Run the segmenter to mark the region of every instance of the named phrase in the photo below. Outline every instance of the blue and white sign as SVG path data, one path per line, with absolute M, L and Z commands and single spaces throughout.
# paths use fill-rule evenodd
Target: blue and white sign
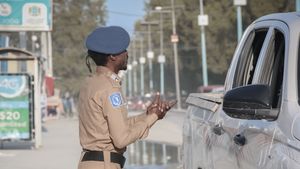
M 0 0 L 0 31 L 48 31 L 52 30 L 52 0 Z
M 113 107 L 116 108 L 120 107 L 122 104 L 122 100 L 121 93 L 119 92 L 115 93 L 114 92 L 111 96 L 110 94 L 110 101 Z
M 3 75 L 5 76 L 0 76 L 0 96 L 7 98 L 12 98 L 20 95 L 24 90 L 26 86 L 26 80 L 24 76 L 7 76 Z
M 32 105 L 29 103 L 32 102 L 32 98 L 30 94 L 32 92 L 30 86 L 30 78 L 28 75 L 16 74 L 1 74 L 0 77 L 0 140 L 7 139 L 30 139 L 32 131 L 31 125 L 32 119 L 30 115 L 32 115 Z

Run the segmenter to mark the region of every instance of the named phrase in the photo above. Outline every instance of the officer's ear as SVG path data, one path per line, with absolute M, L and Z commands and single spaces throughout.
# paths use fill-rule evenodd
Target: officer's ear
M 116 56 L 112 55 L 110 55 L 109 58 L 110 59 L 113 61 L 117 60 Z

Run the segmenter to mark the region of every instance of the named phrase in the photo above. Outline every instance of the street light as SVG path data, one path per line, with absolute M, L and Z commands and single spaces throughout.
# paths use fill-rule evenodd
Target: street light
M 136 95 L 137 93 L 137 67 L 136 67 L 138 63 L 137 64 L 136 57 L 136 41 L 137 40 L 133 39 L 133 47 L 132 45 L 133 49 L 133 60 L 132 64 L 133 70 L 132 68 L 133 74 L 133 94 Z
M 133 89 L 133 93 L 136 97 L 138 91 L 137 86 L 137 67 L 138 63 L 135 59 L 132 63 L 133 71 L 133 84 L 134 82 Z
M 144 54 L 143 49 L 143 42 L 144 40 L 142 36 L 140 39 L 140 56 L 139 60 L 140 64 L 140 74 L 141 90 L 141 96 L 143 97 L 145 92 L 144 91 L 144 64 L 146 63 L 146 59 L 143 54 Z
M 171 36 L 171 40 L 173 43 L 174 56 L 175 74 L 176 91 L 177 101 L 177 108 L 180 109 L 181 109 L 181 102 L 180 85 L 179 75 L 178 60 L 178 48 L 177 50 L 178 37 L 176 31 L 176 24 L 175 13 L 174 4 L 174 0 L 171 0 L 172 12 L 172 21 L 173 35 Z
M 146 58 L 142 56 L 142 57 L 139 58 L 140 65 L 140 69 L 141 73 L 140 72 L 141 84 L 141 96 L 144 96 L 144 65 L 146 62 Z
M 149 22 L 144 21 L 144 22 L 141 23 L 141 25 L 147 25 L 148 27 L 148 48 L 147 57 L 149 61 L 149 80 L 150 78 L 149 84 L 150 92 L 153 92 L 153 70 L 152 61 L 154 58 L 154 52 L 152 50 L 151 33 L 151 25 L 156 25 L 159 23 L 155 21 Z
M 247 0 L 234 0 L 234 4 L 237 8 L 237 40 L 239 41 L 241 39 L 242 35 L 242 21 L 241 10 L 241 6 L 245 6 L 247 4 Z
M 166 13 L 172 12 L 169 10 L 162 10 L 164 9 L 160 6 L 156 6 L 155 8 L 155 12 L 156 11 L 160 13 L 160 55 L 158 57 L 158 63 L 160 63 L 160 91 L 161 95 L 165 96 L 164 95 L 164 64 L 166 60 L 166 59 L 164 55 L 163 37 L 163 15 L 161 14 Z
M 132 96 L 132 65 L 130 64 L 127 65 L 128 73 L 128 92 L 130 99 Z
M 203 86 L 207 86 L 208 84 L 207 66 L 206 55 L 206 49 L 205 32 L 205 26 L 209 25 L 208 24 L 208 15 L 204 15 L 203 2 L 203 0 L 199 0 L 200 10 L 200 15 L 198 15 L 198 23 L 201 28 L 201 42 L 202 60 L 202 70 L 203 82 Z
M 160 63 L 160 90 L 161 88 L 160 92 L 163 97 L 164 95 L 164 64 L 166 61 L 166 59 L 164 55 L 162 54 L 161 53 L 158 57 L 158 63 Z
M 173 44 L 174 61 L 175 73 L 176 94 L 177 104 L 177 108 L 180 109 L 181 109 L 181 102 L 180 85 L 179 73 L 178 62 L 178 53 L 177 44 L 179 40 L 178 36 L 176 32 L 176 24 L 175 11 L 174 0 L 171 0 L 171 7 L 163 7 L 159 6 L 155 7 L 155 10 L 160 10 L 166 12 L 171 12 L 172 16 L 172 30 L 171 41 Z M 181 8 L 184 6 L 175 6 Z M 170 11 L 164 10 L 165 9 L 170 9 Z M 161 56 L 162 61 L 163 60 L 163 56 Z

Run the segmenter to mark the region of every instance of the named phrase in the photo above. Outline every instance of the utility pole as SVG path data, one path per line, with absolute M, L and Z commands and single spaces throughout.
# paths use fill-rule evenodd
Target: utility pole
M 149 84 L 150 92 L 153 92 L 153 67 L 152 63 L 154 56 L 154 52 L 152 51 L 152 47 L 151 32 L 151 26 L 152 25 L 148 24 L 148 48 L 147 57 L 149 60 L 149 80 L 150 78 Z
M 128 95 L 130 99 L 133 95 L 132 92 L 132 65 L 130 64 L 127 65 L 128 73 Z
M 165 55 L 164 57 L 164 52 L 163 35 L 163 12 L 161 6 L 160 8 L 156 7 L 156 10 L 159 11 L 160 15 L 160 55 L 158 57 L 158 61 L 160 64 L 160 93 L 163 97 L 165 95 L 164 88 L 164 64 L 166 60 Z
M 177 107 L 179 109 L 181 109 L 181 102 L 180 85 L 179 73 L 178 62 L 178 52 L 177 45 L 179 38 L 178 40 L 178 36 L 176 32 L 176 20 L 175 15 L 174 0 L 171 0 L 172 14 L 172 31 L 173 33 L 171 37 L 171 41 L 173 44 L 174 59 L 175 73 L 175 79 L 176 89 Z
M 153 53 L 152 48 L 151 31 L 151 25 L 157 25 L 158 23 L 154 21 L 150 22 L 147 22 L 145 21 L 140 24 L 142 25 L 147 25 L 148 29 L 148 48 L 147 57 L 149 61 L 149 85 L 150 93 L 153 92 L 153 67 L 152 62 L 154 58 L 154 51 Z
M 208 16 L 206 15 L 204 15 L 203 2 L 203 0 L 199 0 L 200 10 L 200 15 L 198 17 L 198 23 L 201 28 L 201 41 L 202 65 L 202 72 L 203 82 L 203 86 L 207 86 L 208 84 L 207 66 L 206 46 L 205 33 L 205 26 L 209 25 L 208 24 Z
M 134 96 L 136 96 L 138 91 L 137 86 L 137 68 L 136 53 L 136 39 L 133 39 L 133 60 L 132 64 L 133 70 L 132 68 L 133 74 L 133 92 Z
M 241 6 L 245 6 L 247 4 L 247 0 L 234 0 L 234 4 L 237 8 L 237 40 L 239 41 L 241 39 L 243 31 L 242 30 L 242 15 Z
M 140 64 L 140 74 L 141 90 L 141 96 L 144 97 L 144 64 L 146 63 L 146 59 L 143 54 L 144 53 L 143 50 L 143 37 L 141 37 L 140 40 L 140 56 L 139 60 Z

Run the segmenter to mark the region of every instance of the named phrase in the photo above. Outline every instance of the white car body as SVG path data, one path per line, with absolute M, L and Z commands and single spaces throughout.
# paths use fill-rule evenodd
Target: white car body
M 234 56 L 226 77 L 224 94 L 216 94 L 212 93 L 206 94 L 190 94 L 187 100 L 189 106 L 183 129 L 183 165 L 184 169 L 300 169 L 300 50 L 300 45 L 299 41 L 300 33 L 300 12 L 282 13 L 267 15 L 260 18 L 253 22 L 246 30 L 236 49 Z

